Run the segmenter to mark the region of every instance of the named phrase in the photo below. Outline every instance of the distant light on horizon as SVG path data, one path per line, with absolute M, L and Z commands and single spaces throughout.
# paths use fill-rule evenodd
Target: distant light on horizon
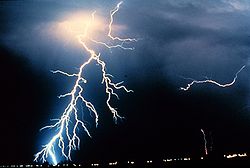
M 245 153 L 241 154 L 234 154 L 224 155 L 224 158 L 230 159 L 238 157 L 247 157 L 247 154 Z
M 134 164 L 136 162 L 132 161 L 128 161 L 128 164 Z
M 147 160 L 147 163 L 152 163 L 152 160 Z
M 100 165 L 97 163 L 93 164 L 91 164 L 91 166 L 95 166 L 96 167 Z
M 117 161 L 115 162 L 110 162 L 109 164 L 110 166 L 115 165 L 119 164 L 118 163 Z

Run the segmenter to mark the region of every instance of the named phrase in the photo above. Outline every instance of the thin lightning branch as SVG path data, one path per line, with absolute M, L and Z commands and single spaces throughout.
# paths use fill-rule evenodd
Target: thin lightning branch
M 63 75 L 65 75 L 71 77 L 79 77 L 80 79 L 81 80 L 85 83 L 87 83 L 87 80 L 80 76 L 77 75 L 79 74 L 69 74 L 65 72 L 58 70 L 54 71 L 50 71 L 53 73 L 59 73 Z
M 92 42 L 103 45 L 109 49 L 116 48 L 120 48 L 126 50 L 134 50 L 134 48 L 132 47 L 125 47 L 123 46 L 124 42 L 123 40 L 120 44 L 113 45 L 109 45 L 106 43 L 102 42 L 92 39 L 91 40 Z
M 108 33 L 107 35 L 110 39 L 114 41 L 118 41 L 119 43 L 115 45 L 108 45 L 107 43 L 98 41 L 93 39 L 90 39 L 92 42 L 103 45 L 109 49 L 116 48 L 120 48 L 126 50 L 132 50 L 135 48 L 131 47 L 124 47 L 123 45 L 128 42 L 134 42 L 138 40 L 134 38 L 122 38 L 115 36 L 112 35 L 112 26 L 114 19 L 114 17 L 115 13 L 119 11 L 120 7 L 120 5 L 124 2 L 122 1 L 120 2 L 119 2 L 115 8 L 110 11 L 110 22 L 108 27 L 109 27 Z
M 235 74 L 235 76 L 232 81 L 232 82 L 224 84 L 221 84 L 215 81 L 210 79 L 202 80 L 194 80 L 190 78 L 187 78 L 193 80 L 192 82 L 187 85 L 187 87 L 181 87 L 180 89 L 185 91 L 189 90 L 192 86 L 192 85 L 196 84 L 211 83 L 223 88 L 231 86 L 235 83 L 239 73 L 247 66 L 245 65 L 241 67 L 239 71 Z
M 204 145 L 204 150 L 206 155 L 208 155 L 207 144 L 206 136 L 204 131 L 205 130 L 201 129 L 202 135 L 203 133 Z
M 120 7 L 120 6 L 123 2 L 122 0 L 121 3 L 120 1 L 114 9 L 110 11 L 110 21 L 109 26 L 108 37 L 109 37 L 113 40 L 117 40 L 125 42 L 128 41 L 132 42 L 130 41 L 136 41 L 136 39 L 132 38 L 121 38 L 112 36 L 112 29 L 113 19 L 114 21 L 113 17 L 115 13 L 119 11 Z
M 89 27 L 94 20 L 96 11 L 92 13 L 92 18 L 86 26 L 83 34 L 77 35 L 77 39 L 83 48 L 90 56 L 87 61 L 82 64 L 79 69 L 78 73 L 70 74 L 66 72 L 59 70 L 51 71 L 52 73 L 56 73 L 61 74 L 67 77 L 72 77 L 76 79 L 73 89 L 68 93 L 58 96 L 61 98 L 69 97 L 70 100 L 63 112 L 60 119 L 56 120 L 57 121 L 55 124 L 46 126 L 40 129 L 51 129 L 56 128 L 56 133 L 50 140 L 47 144 L 42 147 L 42 150 L 35 154 L 34 162 L 40 160 L 45 163 L 50 155 L 54 165 L 58 164 L 56 157 L 55 147 L 59 147 L 61 152 L 62 156 L 68 160 L 71 160 L 71 154 L 72 150 L 80 149 L 80 139 L 76 133 L 76 129 L 80 126 L 82 127 L 89 137 L 91 137 L 87 127 L 83 121 L 79 119 L 77 105 L 80 100 L 94 115 L 96 126 L 98 125 L 98 120 L 99 116 L 93 104 L 82 96 L 84 90 L 81 83 L 87 83 L 87 80 L 83 76 L 84 69 L 92 62 L 95 62 L 101 66 L 102 78 L 102 82 L 105 86 L 105 91 L 107 95 L 106 104 L 109 109 L 113 115 L 114 122 L 117 123 L 117 118 L 123 118 L 118 113 L 116 109 L 111 105 L 110 101 L 112 96 L 119 98 L 115 90 L 122 89 L 129 93 L 133 91 L 128 89 L 123 85 L 122 86 L 123 81 L 118 83 L 114 83 L 111 79 L 112 75 L 108 74 L 106 71 L 106 63 L 100 58 L 101 54 L 88 47 L 87 40 L 93 42 L 97 44 L 101 44 L 109 49 L 114 48 L 119 48 L 132 50 L 134 48 L 128 48 L 121 46 L 126 42 L 132 42 L 137 40 L 128 38 L 124 39 L 118 37 L 114 37 L 111 35 L 112 31 L 113 16 L 119 9 L 122 2 L 119 2 L 115 8 L 110 11 L 110 15 L 109 30 L 107 35 L 113 42 L 117 41 L 120 43 L 112 45 L 109 45 L 103 42 L 99 42 L 91 39 L 88 35 Z M 73 128 L 70 127 L 70 123 L 73 123 Z

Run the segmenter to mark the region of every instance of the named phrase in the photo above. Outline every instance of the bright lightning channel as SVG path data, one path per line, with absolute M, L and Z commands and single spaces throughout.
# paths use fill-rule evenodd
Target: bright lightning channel
M 87 83 L 87 80 L 83 76 L 83 71 L 90 63 L 95 61 L 97 64 L 101 66 L 102 78 L 102 82 L 105 86 L 105 91 L 107 95 L 106 104 L 109 109 L 113 115 L 114 122 L 117 123 L 117 119 L 122 118 L 118 113 L 116 109 L 110 104 L 111 96 L 115 96 L 119 98 L 115 91 L 115 90 L 122 89 L 129 93 L 134 91 L 127 89 L 123 84 L 122 86 L 123 81 L 118 83 L 112 82 L 111 75 L 106 72 L 106 63 L 100 58 L 101 54 L 92 49 L 87 46 L 87 40 L 97 44 L 101 44 L 109 49 L 114 48 L 120 48 L 124 49 L 133 50 L 133 48 L 128 48 L 123 46 L 124 43 L 133 42 L 137 39 L 126 38 L 122 38 L 118 37 L 112 35 L 112 26 L 114 19 L 114 14 L 120 10 L 120 6 L 123 2 L 122 1 L 117 4 L 115 8 L 110 11 L 110 15 L 109 30 L 107 35 L 116 45 L 109 45 L 104 42 L 99 41 L 95 40 L 88 36 L 89 27 L 94 21 L 96 12 L 92 12 L 92 18 L 86 26 L 83 34 L 77 35 L 77 39 L 83 48 L 90 56 L 87 61 L 82 64 L 79 69 L 79 73 L 70 74 L 66 72 L 59 70 L 52 71 L 52 73 L 61 74 L 68 77 L 75 77 L 76 79 L 75 83 L 72 90 L 68 93 L 59 96 L 59 98 L 70 97 L 70 102 L 68 103 L 61 116 L 55 124 L 46 126 L 40 129 L 41 130 L 50 128 L 56 128 L 57 133 L 53 136 L 47 144 L 42 146 L 42 149 L 37 153 L 35 155 L 34 161 L 39 161 L 46 162 L 50 156 L 55 166 L 58 162 L 56 158 L 56 154 L 55 147 L 59 147 L 62 156 L 68 160 L 72 160 L 71 156 L 72 150 L 80 149 L 80 139 L 77 134 L 76 131 L 79 126 L 80 125 L 90 138 L 91 136 L 84 122 L 78 118 L 78 112 L 77 105 L 79 100 L 94 114 L 96 126 L 98 125 L 98 118 L 99 116 L 93 104 L 82 96 L 84 90 L 81 83 Z M 74 121 L 73 128 L 68 127 Z
M 203 133 L 204 146 L 205 155 L 208 155 L 207 144 L 206 135 L 203 129 L 201 129 L 202 135 Z
M 231 86 L 235 83 L 237 78 L 238 78 L 238 74 L 247 66 L 245 65 L 241 67 L 239 71 L 235 74 L 235 76 L 232 81 L 232 82 L 224 84 L 221 84 L 216 81 L 210 79 L 202 80 L 196 80 L 189 78 L 185 78 L 187 79 L 191 79 L 192 81 L 191 83 L 187 84 L 187 87 L 180 87 L 180 90 L 182 90 L 186 91 L 190 89 L 194 84 L 200 84 L 209 83 L 217 85 L 217 86 L 225 88 Z

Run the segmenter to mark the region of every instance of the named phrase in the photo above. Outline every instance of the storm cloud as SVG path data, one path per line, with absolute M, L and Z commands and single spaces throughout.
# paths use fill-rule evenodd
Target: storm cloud
M 119 56 L 110 61 L 111 67 L 120 59 L 127 61 L 127 71 L 131 68 L 131 73 L 139 69 L 147 74 L 158 69 L 159 73 L 163 73 L 175 83 L 175 76 L 184 76 L 198 78 L 209 75 L 218 79 L 227 80 L 243 65 L 248 63 L 249 54 L 250 34 L 249 30 L 250 24 L 249 20 L 250 10 L 248 1 L 236 1 L 232 0 L 228 1 L 168 1 L 158 0 L 154 2 L 148 0 L 142 2 L 138 0 L 136 1 L 125 1 L 115 20 L 118 24 L 126 25 L 127 29 L 125 35 L 134 36 L 139 39 L 135 45 L 136 49 L 130 53 L 126 52 L 126 56 Z M 60 67 L 75 65 L 79 61 L 80 49 L 72 46 L 69 42 L 62 40 L 58 37 L 46 33 L 54 30 L 45 30 L 51 28 L 49 26 L 61 19 L 67 13 L 71 13 L 75 10 L 90 10 L 99 9 L 102 5 L 104 7 L 100 13 L 104 15 L 117 1 L 107 1 L 99 3 L 94 1 L 89 2 L 85 1 L 59 1 L 35 1 L 33 2 L 20 2 L 2 3 L 1 8 L 2 14 L 1 21 L 3 23 L 1 34 L 1 44 L 10 48 L 23 52 L 37 68 L 43 62 L 41 69 L 47 66 L 46 70 L 59 66 Z M 114 55 L 123 53 L 114 51 Z

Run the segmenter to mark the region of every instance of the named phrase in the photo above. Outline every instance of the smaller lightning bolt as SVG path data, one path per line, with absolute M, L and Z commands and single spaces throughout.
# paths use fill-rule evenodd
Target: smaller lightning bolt
M 205 130 L 201 129 L 202 135 L 203 133 L 204 145 L 204 150 L 206 155 L 208 155 L 207 144 L 206 136 L 204 131 Z
M 185 78 L 188 79 L 194 80 L 192 82 L 187 85 L 187 87 L 181 87 L 180 90 L 182 90 L 186 91 L 190 89 L 192 85 L 197 84 L 209 83 L 214 84 L 220 87 L 224 87 L 223 88 L 231 86 L 235 83 L 239 73 L 247 66 L 245 65 L 241 67 L 239 71 L 235 74 L 235 76 L 232 81 L 232 82 L 224 84 L 221 84 L 216 81 L 210 79 L 202 80 L 196 80 L 189 78 Z

